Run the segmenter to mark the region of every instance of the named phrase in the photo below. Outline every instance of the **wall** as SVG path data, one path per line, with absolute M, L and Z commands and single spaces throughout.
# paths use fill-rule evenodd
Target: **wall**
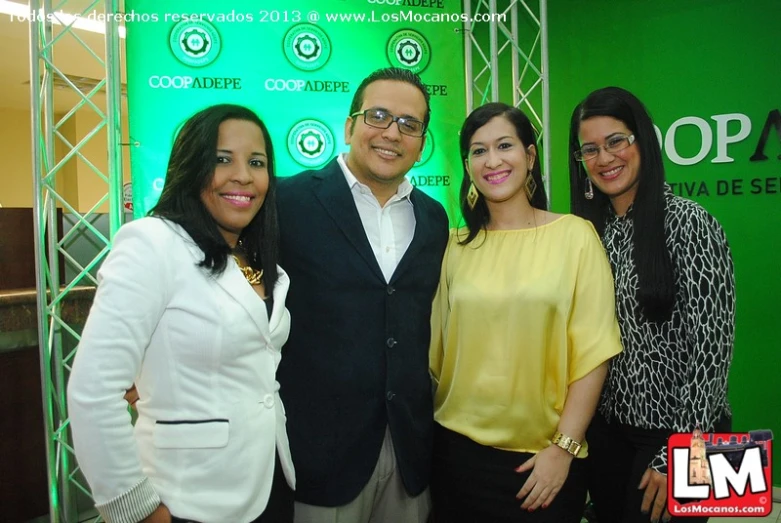
M 32 166 L 31 152 L 30 117 L 28 110 L 17 110 L 2 108 L 0 112 L 0 154 L 3 159 L 2 176 L 0 180 L 0 204 L 4 207 L 31 207 L 33 191 L 31 174 Z
M 0 154 L 4 160 L 2 177 L 0 181 L 0 204 L 5 207 L 32 207 L 33 201 L 32 157 L 31 142 L 31 119 L 29 110 L 0 108 Z M 73 156 L 57 175 L 57 188 L 66 201 L 82 214 L 89 211 L 107 191 L 107 185 L 88 165 L 84 160 Z M 100 120 L 93 110 L 83 108 L 62 125 L 60 131 L 71 144 L 75 145 L 91 132 Z M 106 131 L 104 127 L 82 147 L 82 154 L 102 172 L 107 172 L 107 150 Z M 57 138 L 55 148 L 55 156 L 58 161 L 67 154 L 69 147 Z M 130 166 L 127 148 L 123 146 L 123 173 L 126 181 L 130 180 Z M 127 119 L 123 117 L 123 142 L 127 144 Z M 96 211 L 106 213 L 109 205 L 103 204 Z M 56 115 L 58 120 L 63 115 Z

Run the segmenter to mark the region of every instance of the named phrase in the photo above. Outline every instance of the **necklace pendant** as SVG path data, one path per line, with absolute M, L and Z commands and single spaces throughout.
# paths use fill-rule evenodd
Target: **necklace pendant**
M 236 263 L 243 275 L 250 285 L 260 285 L 262 282 L 263 274 L 263 270 L 257 270 L 249 266 L 242 266 L 237 256 L 233 255 L 233 257 Z

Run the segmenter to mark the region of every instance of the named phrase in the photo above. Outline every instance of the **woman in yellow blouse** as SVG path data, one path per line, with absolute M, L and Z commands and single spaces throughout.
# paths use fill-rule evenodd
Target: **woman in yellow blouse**
M 622 350 L 615 314 L 613 283 L 610 268 L 600 241 L 592 225 L 581 218 L 547 212 L 532 124 L 520 110 L 501 103 L 490 103 L 472 112 L 461 129 L 460 146 L 465 172 L 461 190 L 463 215 L 467 226 L 452 233 L 444 259 L 440 284 L 433 308 L 430 365 L 435 387 L 435 437 L 432 494 L 436 520 L 443 523 L 580 522 L 586 495 L 583 458 L 588 453 L 584 435 L 597 403 L 609 360 Z

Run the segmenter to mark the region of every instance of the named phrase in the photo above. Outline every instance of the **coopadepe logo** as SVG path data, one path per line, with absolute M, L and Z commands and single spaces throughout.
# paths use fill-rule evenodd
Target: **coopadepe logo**
M 285 35 L 283 42 L 284 53 L 289 62 L 298 69 L 306 71 L 314 71 L 324 66 L 330 57 L 331 53 L 331 43 L 326 33 L 316 25 L 305 23 L 293 26 Z
M 420 73 L 427 67 L 431 59 L 431 48 L 424 36 L 420 33 L 410 29 L 406 29 L 395 32 L 389 39 L 386 51 L 388 60 L 392 66 L 408 69 L 415 73 Z
M 193 67 L 203 67 L 213 62 L 219 54 L 221 49 L 221 38 L 216 28 L 206 21 L 189 20 L 177 23 L 173 28 L 170 34 L 169 45 L 175 57 L 184 64 Z
M 301 165 L 307 167 L 317 167 L 322 165 L 332 157 L 335 147 L 334 136 L 330 129 L 320 121 L 312 119 L 307 119 L 298 123 L 289 131 L 287 139 L 288 151 L 292 158 Z

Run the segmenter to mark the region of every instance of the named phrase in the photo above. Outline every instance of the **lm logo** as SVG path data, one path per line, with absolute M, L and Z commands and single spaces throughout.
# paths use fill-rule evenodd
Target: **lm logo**
M 768 430 L 760 430 L 747 433 L 705 434 L 697 430 L 691 434 L 674 434 L 669 438 L 668 447 L 669 480 L 668 485 L 668 510 L 672 516 L 703 516 L 736 515 L 765 516 L 772 512 L 771 450 L 772 432 Z

